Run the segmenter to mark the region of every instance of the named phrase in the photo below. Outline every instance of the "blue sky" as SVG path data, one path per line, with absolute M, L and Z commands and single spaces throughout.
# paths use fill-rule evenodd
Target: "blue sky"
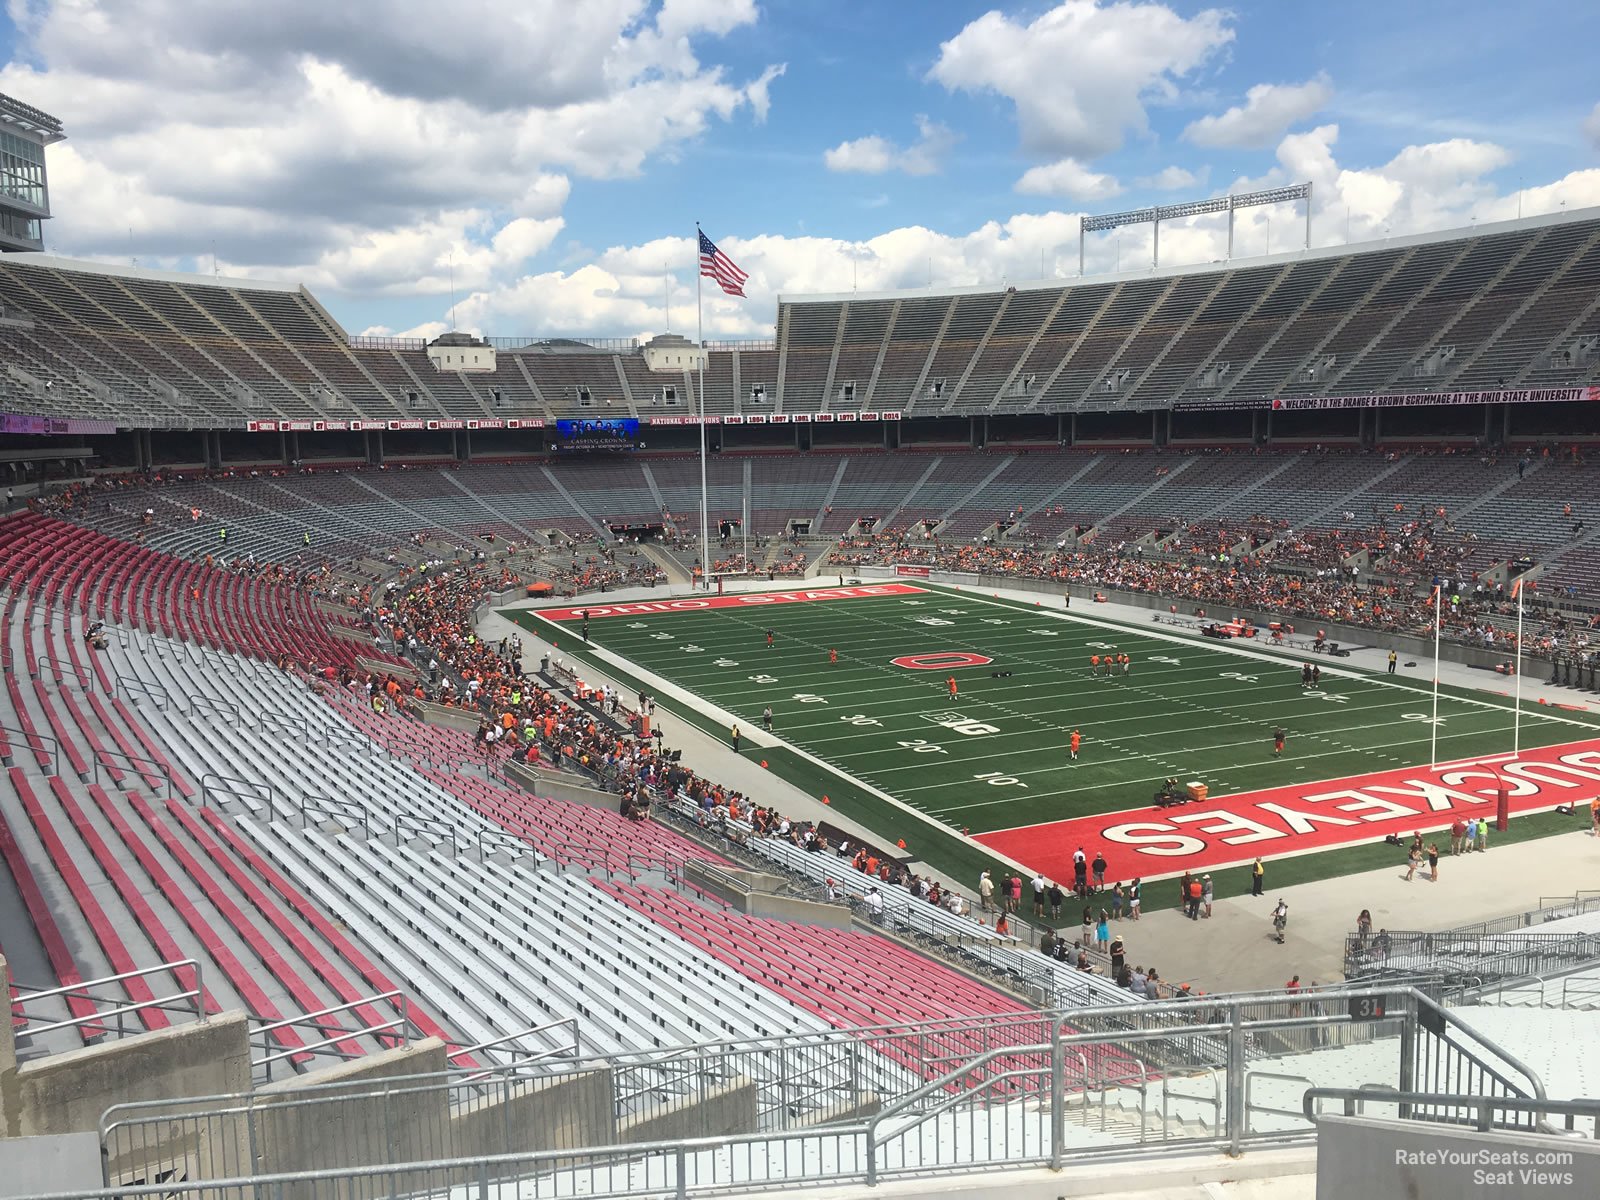
M 1075 273 L 1078 215 L 1311 178 L 1318 191 L 1313 240 L 1325 243 L 1468 224 L 1538 211 L 1600 203 L 1600 83 L 1556 52 L 1600 41 L 1600 6 L 1573 0 L 1524 3 L 1514 19 L 1490 3 L 1171 3 L 983 5 L 944 0 L 459 0 L 444 38 L 436 5 L 417 0 L 326 6 L 323 0 L 124 0 L 108 5 L 11 0 L 0 24 L 0 89 L 63 117 L 70 140 L 52 149 L 52 251 L 75 256 L 210 271 L 306 282 L 350 329 L 435 332 L 447 325 L 454 277 L 457 322 L 492 334 L 642 334 L 661 329 L 664 281 L 672 282 L 675 328 L 687 329 L 695 294 L 689 236 L 697 219 L 752 276 L 749 300 L 708 306 L 708 337 L 767 336 L 778 293 L 974 283 Z M 1254 212 L 1240 224 L 1236 253 L 1290 250 L 1303 217 L 1286 209 Z M 1220 257 L 1220 225 L 1163 228 L 1165 260 Z M 1091 243 L 1090 271 L 1147 265 L 1149 250 L 1134 232 Z

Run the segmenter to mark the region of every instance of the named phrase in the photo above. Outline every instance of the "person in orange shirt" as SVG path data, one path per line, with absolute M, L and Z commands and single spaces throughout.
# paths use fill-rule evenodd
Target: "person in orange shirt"
M 1081 734 L 1079 730 L 1075 728 L 1070 733 L 1069 745 L 1071 761 L 1077 761 L 1081 742 Z
M 1091 675 L 1098 674 L 1100 665 L 1100 656 L 1096 654 L 1091 656 Z
M 831 648 L 829 652 L 830 664 L 836 664 L 838 660 L 838 653 L 836 648 Z
M 953 698 L 957 696 L 958 690 L 957 681 L 953 675 L 947 679 L 948 694 Z

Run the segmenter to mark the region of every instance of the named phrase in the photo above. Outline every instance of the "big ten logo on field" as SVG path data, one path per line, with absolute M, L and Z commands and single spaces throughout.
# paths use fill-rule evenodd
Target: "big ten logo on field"
M 942 651 L 900 656 L 890 660 L 892 665 L 911 670 L 945 671 L 960 668 L 990 665 L 993 661 L 990 657 L 976 653 L 957 651 Z
M 1000 729 L 996 726 L 953 712 L 937 712 L 921 714 L 924 719 L 936 725 L 967 736 L 981 736 L 999 733 Z

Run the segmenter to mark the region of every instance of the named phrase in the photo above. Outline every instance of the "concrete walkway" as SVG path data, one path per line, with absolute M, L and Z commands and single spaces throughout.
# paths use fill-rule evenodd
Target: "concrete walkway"
M 1534 909 L 1542 899 L 1553 900 L 1600 887 L 1600 841 L 1586 832 L 1587 809 L 1573 816 L 1574 832 L 1496 847 L 1492 835 L 1486 852 L 1441 859 L 1439 882 L 1427 882 L 1425 863 L 1412 882 L 1406 883 L 1403 851 L 1395 849 L 1395 866 L 1286 888 L 1273 888 L 1270 862 L 1262 898 L 1245 896 L 1216 901 L 1210 920 L 1191 921 L 1176 910 L 1178 882 L 1169 880 L 1145 886 L 1144 917 L 1137 924 L 1123 919 L 1114 930 L 1125 939 L 1129 963 L 1155 967 L 1170 984 L 1187 982 L 1211 992 L 1280 988 L 1296 973 L 1304 983 L 1342 981 L 1343 938 L 1355 930 L 1356 917 L 1364 907 L 1371 910 L 1374 931 L 1383 928 L 1439 931 Z M 1290 917 L 1284 945 L 1272 941 L 1271 912 L 1280 897 L 1288 902 Z

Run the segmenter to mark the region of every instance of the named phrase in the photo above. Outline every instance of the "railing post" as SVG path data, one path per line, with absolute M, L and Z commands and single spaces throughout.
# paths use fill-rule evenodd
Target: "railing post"
M 1397 1078 L 1397 1087 L 1403 1094 L 1414 1091 L 1415 1067 L 1419 1015 L 1418 998 L 1413 996 L 1402 1021 L 1399 1051 L 1400 1059 Z M 1403 1103 L 1398 1106 L 1397 1114 L 1401 1120 L 1409 1119 L 1411 1105 Z
M 1058 1171 L 1063 1165 L 1065 1142 L 1064 1128 L 1065 1120 L 1065 1055 L 1062 1040 L 1062 1025 L 1060 1017 L 1052 1021 L 1050 1078 L 1051 1086 L 1050 1168 Z
M 1227 1121 L 1230 1156 L 1237 1157 L 1242 1153 L 1242 1142 L 1247 1122 L 1245 1102 L 1245 1073 L 1246 1069 L 1245 1036 L 1242 1004 L 1236 1002 L 1231 1005 L 1230 1016 L 1231 1028 L 1228 1041 L 1227 1102 Z
M 676 1194 L 678 1200 L 686 1200 L 688 1192 L 687 1183 L 686 1158 L 684 1148 L 681 1144 L 675 1148 L 675 1158 L 677 1179 Z

